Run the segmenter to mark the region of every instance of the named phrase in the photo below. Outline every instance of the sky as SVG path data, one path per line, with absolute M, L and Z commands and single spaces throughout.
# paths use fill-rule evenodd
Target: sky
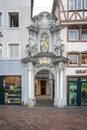
M 41 12 L 46 11 L 51 13 L 52 10 L 53 0 L 34 0 L 33 12 L 33 16 L 37 15 Z

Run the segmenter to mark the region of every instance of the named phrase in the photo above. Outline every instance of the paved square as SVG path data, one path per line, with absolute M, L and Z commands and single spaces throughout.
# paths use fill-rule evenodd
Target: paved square
M 87 107 L 72 107 L 58 108 L 50 106 L 46 107 L 45 106 L 41 107 L 30 108 L 23 106 L 11 106 L 1 105 L 0 108 L 0 130 L 87 130 Z

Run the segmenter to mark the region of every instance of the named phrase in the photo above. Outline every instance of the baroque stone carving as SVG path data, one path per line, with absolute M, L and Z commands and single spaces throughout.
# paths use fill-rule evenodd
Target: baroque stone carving
M 56 56 L 63 56 L 64 48 L 64 44 L 60 44 L 59 46 L 55 46 L 55 47 L 54 51 Z
M 41 13 L 37 16 L 36 16 L 33 18 L 34 22 L 34 26 L 38 28 L 55 28 L 56 25 L 57 27 L 58 23 L 58 19 L 56 18 L 57 17 L 47 12 L 43 12 Z
M 32 46 L 31 47 L 29 43 L 26 47 L 27 49 L 28 56 L 33 56 L 37 54 L 37 46 L 36 45 Z
M 1 31 L 0 33 L 0 37 L 3 37 L 3 35 Z
M 49 45 L 48 42 L 48 34 L 47 33 L 43 33 L 41 36 L 40 43 L 42 53 L 43 52 L 47 52 L 48 50 Z
M 51 59 L 47 57 L 41 57 L 43 58 L 39 58 L 39 63 L 42 64 L 50 64 L 51 63 Z

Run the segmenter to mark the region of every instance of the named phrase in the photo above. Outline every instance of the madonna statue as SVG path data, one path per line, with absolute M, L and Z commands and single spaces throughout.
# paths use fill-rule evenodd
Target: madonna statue
M 40 43 L 42 52 L 47 52 L 48 50 L 48 48 L 49 46 L 45 36 L 42 36 L 40 40 Z

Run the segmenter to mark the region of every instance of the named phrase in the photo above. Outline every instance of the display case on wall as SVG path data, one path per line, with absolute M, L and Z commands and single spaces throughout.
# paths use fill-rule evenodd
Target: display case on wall
M 4 94 L 4 104 L 21 104 L 21 77 L 19 76 L 5 76 L 3 80 L 3 84 Z

